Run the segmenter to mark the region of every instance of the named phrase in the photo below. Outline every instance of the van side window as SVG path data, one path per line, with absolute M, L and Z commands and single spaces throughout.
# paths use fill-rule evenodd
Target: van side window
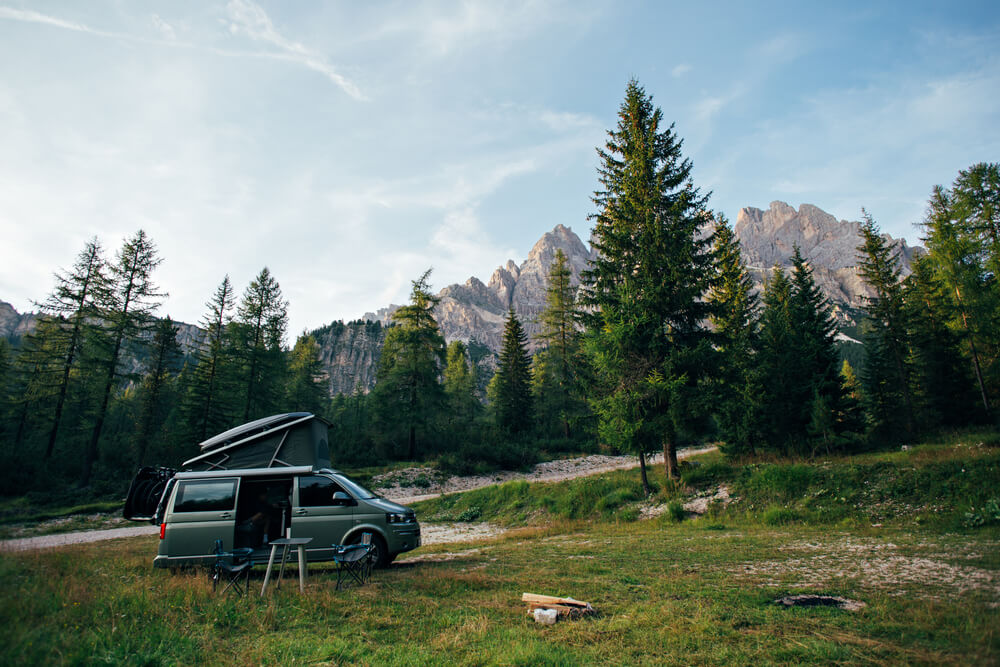
M 180 482 L 174 507 L 174 512 L 185 512 L 231 510 L 235 508 L 235 492 L 237 479 L 227 480 L 193 480 Z
M 333 506 L 333 494 L 344 489 L 330 479 L 322 476 L 304 476 L 299 478 L 299 502 L 302 507 Z

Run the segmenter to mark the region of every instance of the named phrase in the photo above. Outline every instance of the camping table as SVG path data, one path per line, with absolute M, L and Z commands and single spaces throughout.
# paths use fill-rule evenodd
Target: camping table
M 270 542 L 272 547 L 266 572 L 261 591 L 261 597 L 265 593 L 270 577 L 278 548 L 282 546 L 282 555 L 276 587 L 280 586 L 280 582 L 289 550 L 293 546 L 297 547 L 298 555 L 299 579 L 300 592 L 304 590 L 306 574 L 306 562 L 305 545 L 312 541 L 312 538 L 281 538 Z

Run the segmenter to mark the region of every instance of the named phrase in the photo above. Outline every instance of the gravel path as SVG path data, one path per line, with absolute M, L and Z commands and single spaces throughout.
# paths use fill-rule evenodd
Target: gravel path
M 394 471 L 374 478 L 376 484 L 381 480 L 400 480 L 395 485 L 378 487 L 378 492 L 391 500 L 405 505 L 447 494 L 466 491 L 515 480 L 524 480 L 530 482 L 555 482 L 612 471 L 638 467 L 636 456 L 618 456 L 592 455 L 582 457 L 544 462 L 535 465 L 529 473 L 505 471 L 483 476 L 452 477 L 421 487 L 412 485 L 412 481 L 428 474 L 428 468 L 412 468 Z M 716 450 L 715 445 L 701 448 L 683 450 L 678 453 L 679 460 Z M 646 459 L 649 466 L 663 463 L 663 455 L 656 455 Z
M 502 472 L 486 476 L 450 477 L 424 488 L 398 485 L 379 489 L 380 494 L 390 500 L 404 505 L 450 493 L 461 492 L 514 480 L 523 480 L 531 482 L 555 482 L 617 470 L 637 467 L 637 459 L 633 456 L 614 456 L 593 455 L 577 458 L 538 463 L 529 473 Z M 125 528 L 75 532 L 0 541 L 0 552 L 18 552 L 121 538 L 157 534 L 158 526 L 141 524 Z M 499 529 L 485 524 L 436 525 L 425 523 L 422 527 L 424 544 L 444 543 L 474 539 L 498 534 Z M 391 473 L 396 479 L 407 481 L 428 473 L 428 468 L 413 468 Z M 712 447 L 685 450 L 678 453 L 678 460 L 717 449 Z M 650 466 L 663 461 L 660 454 L 647 460 Z

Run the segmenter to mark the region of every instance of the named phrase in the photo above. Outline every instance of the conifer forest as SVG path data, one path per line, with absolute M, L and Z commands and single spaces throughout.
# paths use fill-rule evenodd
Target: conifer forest
M 436 322 L 431 270 L 413 278 L 409 302 L 395 311 L 386 330 L 373 391 L 331 396 L 315 335 L 288 336 L 288 300 L 267 265 L 248 281 L 222 274 L 216 287 L 205 285 L 205 310 L 195 334 L 183 337 L 168 314 L 168 295 L 157 285 L 158 244 L 141 229 L 122 241 L 94 238 L 55 272 L 50 292 L 38 296 L 39 319 L 30 334 L 0 341 L 0 489 L 7 495 L 53 500 L 84 496 L 119 498 L 140 465 L 178 466 L 198 453 L 197 443 L 236 425 L 276 413 L 308 411 L 328 419 L 333 465 L 360 467 L 395 461 L 435 461 L 445 471 L 460 473 L 519 468 L 560 453 L 601 451 L 636 455 L 645 482 L 648 457 L 662 453 L 666 474 L 678 477 L 677 448 L 694 443 L 717 443 L 728 457 L 744 460 L 767 454 L 803 458 L 903 444 L 944 429 L 995 422 L 1000 380 L 1000 163 L 973 163 L 946 185 L 928 184 L 926 216 L 914 222 L 925 249 L 904 279 L 899 256 L 882 234 L 874 212 L 864 211 L 856 266 L 870 291 L 861 322 L 863 353 L 846 360 L 836 345 L 839 324 L 808 263 L 796 249 L 791 269 L 769 269 L 762 292 L 754 287 L 728 219 L 712 209 L 711 195 L 694 182 L 682 139 L 640 84 L 632 80 L 598 155 L 591 220 L 596 257 L 575 286 L 561 251 L 549 267 L 547 300 L 533 345 L 513 309 L 508 314 L 494 374 L 487 378 L 473 359 L 475 342 L 446 341 Z

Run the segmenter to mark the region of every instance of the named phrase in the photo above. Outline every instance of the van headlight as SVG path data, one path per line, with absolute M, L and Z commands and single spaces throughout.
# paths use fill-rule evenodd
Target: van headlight
M 412 522 L 415 517 L 413 514 L 403 513 L 386 513 L 386 522 L 390 524 L 399 523 L 405 523 Z

